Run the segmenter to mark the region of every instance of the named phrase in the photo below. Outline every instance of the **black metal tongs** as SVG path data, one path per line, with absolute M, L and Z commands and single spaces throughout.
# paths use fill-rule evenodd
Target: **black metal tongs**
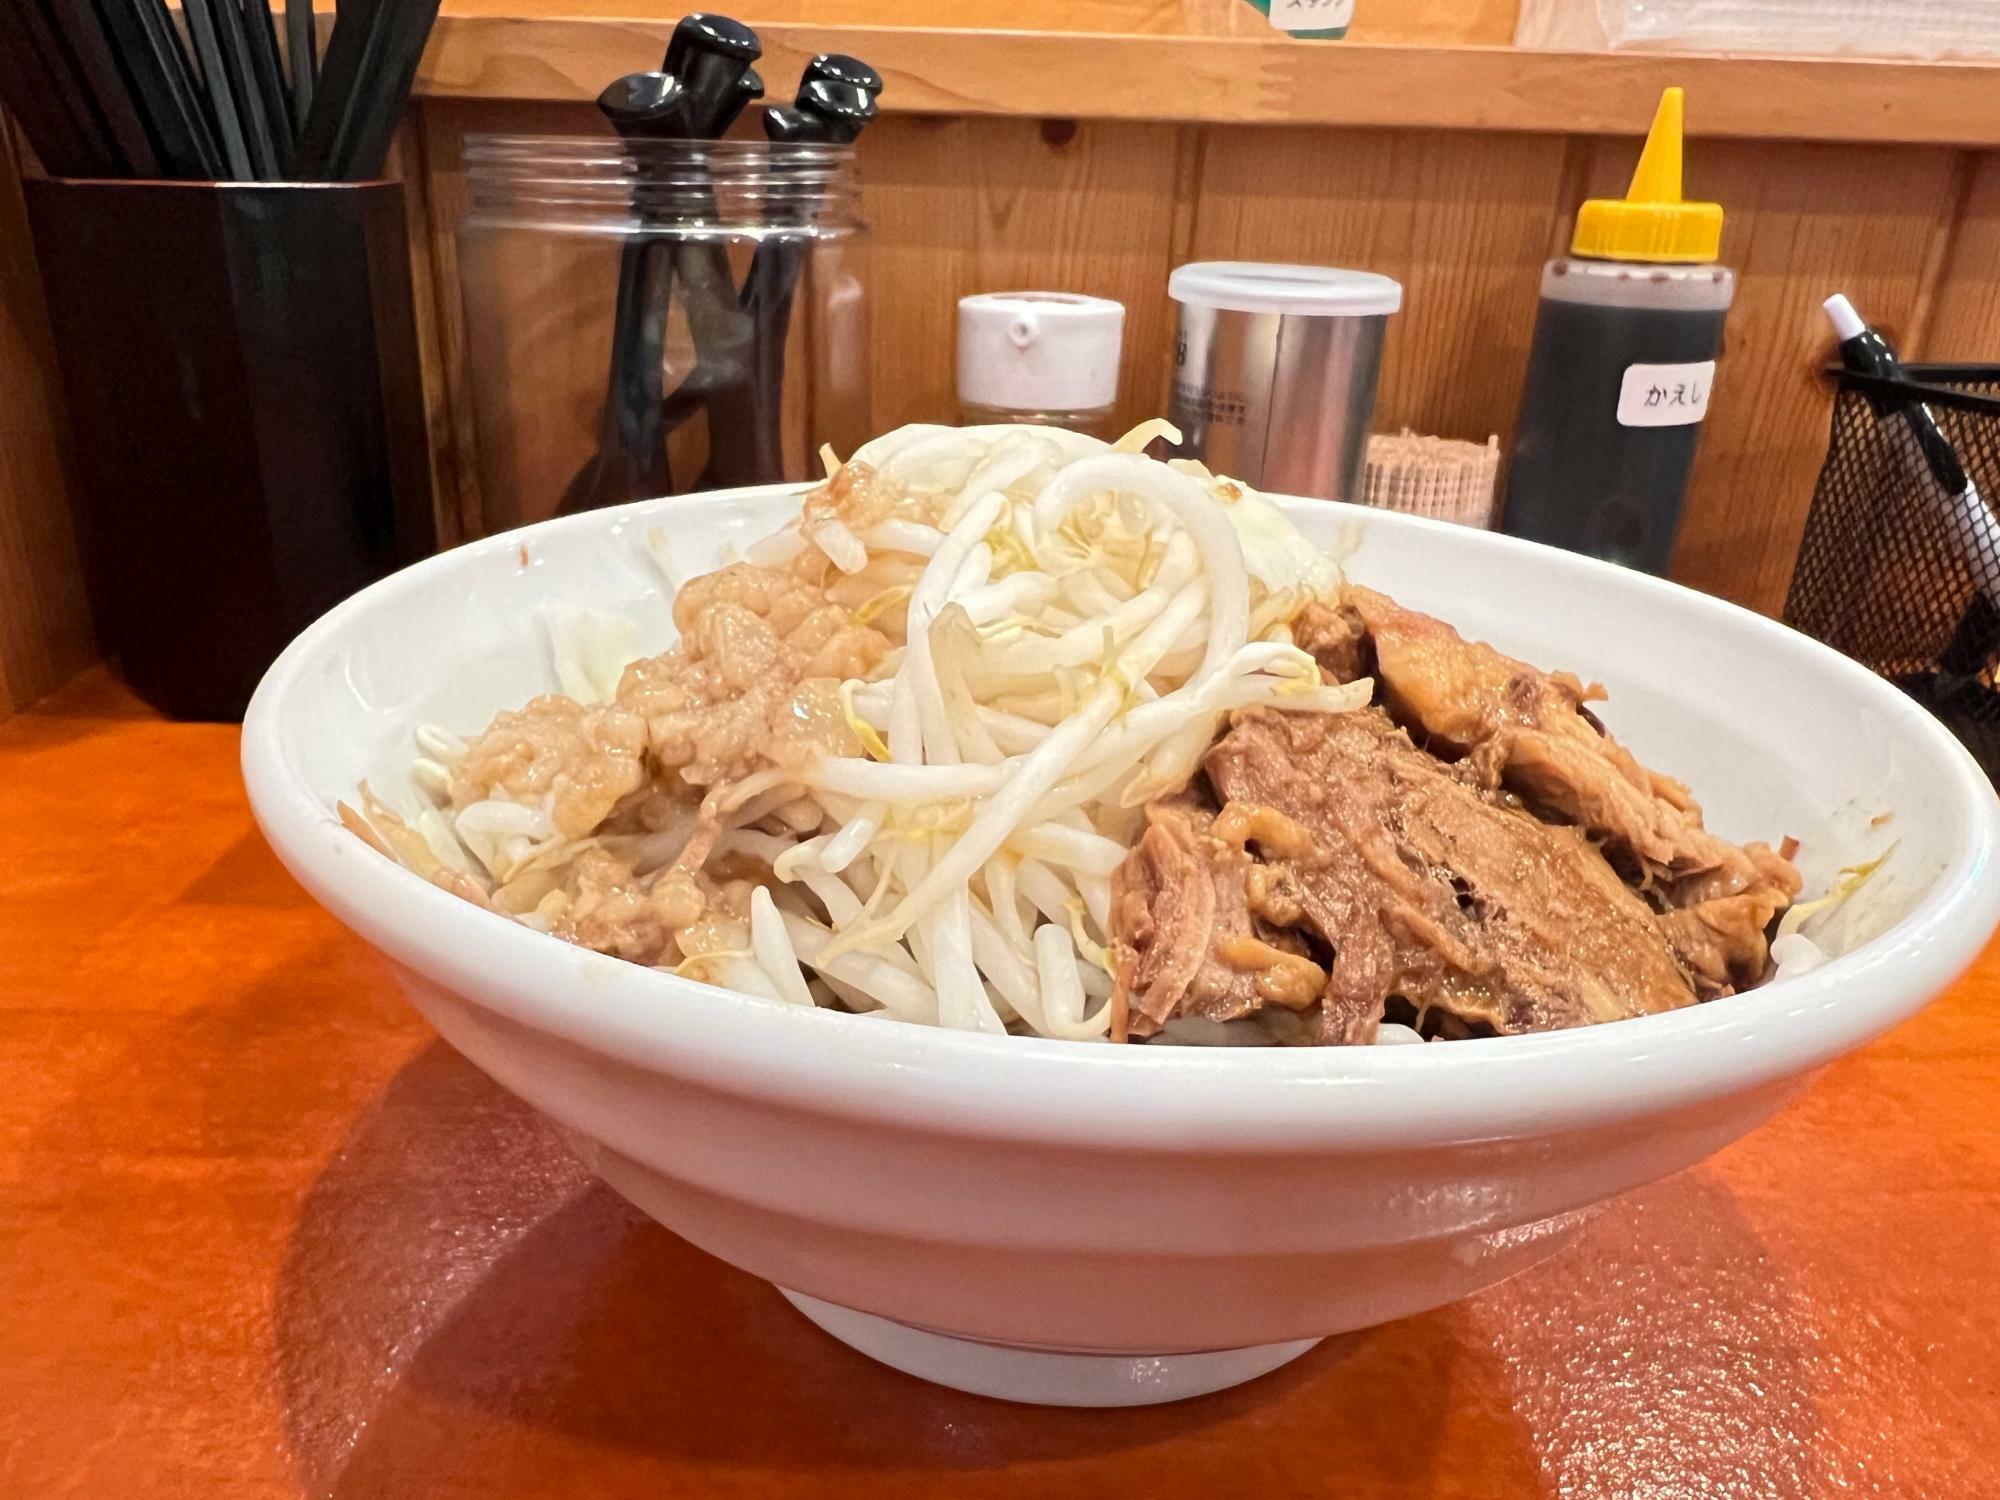
M 565 514 L 672 489 L 662 411 L 666 309 L 670 295 L 672 262 L 652 233 L 648 200 L 643 192 L 635 196 L 636 233 L 627 238 L 621 250 L 607 390 L 600 417 L 598 449 L 568 484 L 558 510 Z M 611 83 L 598 98 L 598 107 L 625 141 L 685 139 L 690 133 L 687 93 L 679 79 L 665 72 L 630 74 Z
M 785 352 L 797 288 L 809 259 L 814 216 L 808 192 L 776 190 L 772 216 L 798 223 L 758 244 L 740 297 L 753 327 L 743 440 L 714 451 L 704 481 L 720 485 L 754 483 L 782 478 L 782 398 Z M 843 54 L 820 54 L 807 64 L 793 105 L 767 107 L 762 126 L 772 142 L 849 146 L 875 116 L 882 80 L 868 64 Z
M 663 391 L 666 329 L 676 271 L 701 364 L 726 375 L 729 345 L 748 343 L 748 329 L 735 326 L 734 286 L 722 244 L 697 244 L 672 225 L 676 218 L 711 224 L 716 214 L 712 196 L 697 186 L 649 192 L 643 183 L 634 192 L 635 227 L 621 251 L 609 371 L 596 451 L 569 483 L 557 510 L 568 513 L 674 489 L 665 443 L 672 427 Z M 599 109 L 626 142 L 703 140 L 719 137 L 764 88 L 752 65 L 762 54 L 756 32 L 729 17 L 694 13 L 677 24 L 659 71 L 627 75 L 611 83 L 598 98 Z M 641 146 L 634 153 L 643 178 L 647 155 Z
M 781 185 L 770 189 L 766 210 L 786 225 L 760 242 L 739 294 L 723 241 L 715 234 L 716 205 L 698 153 L 691 153 L 687 176 L 663 192 L 634 189 L 635 229 L 622 251 L 606 394 L 595 452 L 568 484 L 559 508 L 563 514 L 673 490 L 666 440 L 697 411 L 707 411 L 709 454 L 696 487 L 783 479 L 781 414 L 784 352 L 796 290 L 806 264 L 813 230 L 811 195 Z M 718 139 L 765 89 L 753 66 L 762 48 L 752 28 L 724 16 L 699 13 L 685 17 L 676 28 L 659 72 L 627 75 L 611 84 L 598 99 L 599 109 L 626 141 Z M 882 80 L 865 62 L 840 54 L 819 54 L 807 64 L 793 106 L 766 110 L 763 125 L 770 140 L 849 145 L 873 116 Z M 663 390 L 666 329 L 676 286 L 694 347 L 695 367 L 670 396 Z

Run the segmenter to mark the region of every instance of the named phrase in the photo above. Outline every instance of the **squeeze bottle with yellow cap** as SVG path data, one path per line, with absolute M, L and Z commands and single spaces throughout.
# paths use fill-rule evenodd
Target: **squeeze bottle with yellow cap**
M 1669 566 L 1703 419 L 1711 397 L 1735 274 L 1717 263 L 1723 214 L 1718 204 L 1682 201 L 1683 90 L 1666 89 L 1625 199 L 1589 199 L 1579 210 L 1570 255 L 1551 260 L 1544 269 L 1539 309 L 1507 483 L 1503 530 L 1662 575 Z

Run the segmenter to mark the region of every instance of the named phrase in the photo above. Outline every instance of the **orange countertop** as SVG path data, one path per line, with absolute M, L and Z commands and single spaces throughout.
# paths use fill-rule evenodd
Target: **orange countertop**
M 0 729 L 0 1496 L 14 1497 L 470 1497 L 1088 1495 L 1122 1496 L 1741 1497 L 2000 1495 L 2000 1310 L 1986 1285 L 2000 1214 L 2000 947 L 1926 1014 L 1838 1065 L 1772 1124 L 1699 1168 L 1613 1203 L 1574 1247 L 1517 1280 L 1452 1307 L 1340 1340 L 1237 1392 L 1127 1414 L 1034 1410 L 941 1391 L 874 1365 L 815 1331 L 768 1288 L 692 1249 L 589 1180 L 528 1112 L 456 1057 L 400 999 L 384 962 L 312 905 L 276 864 L 252 826 L 238 780 L 233 728 L 163 724 L 96 673 Z

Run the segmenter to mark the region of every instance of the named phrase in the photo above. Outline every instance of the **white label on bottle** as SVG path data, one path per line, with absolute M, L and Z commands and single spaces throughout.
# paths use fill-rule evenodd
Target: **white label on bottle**
M 1620 424 L 1629 427 L 1663 427 L 1699 423 L 1705 418 L 1716 366 L 1712 360 L 1694 363 L 1670 364 L 1632 364 L 1624 374 L 1616 413 Z
M 1356 0 L 1270 0 L 1269 19 L 1274 27 L 1289 32 L 1339 29 L 1348 26 L 1352 21 Z

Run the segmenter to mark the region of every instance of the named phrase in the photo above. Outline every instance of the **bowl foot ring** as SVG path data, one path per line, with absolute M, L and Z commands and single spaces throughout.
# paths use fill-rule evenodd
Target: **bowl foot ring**
M 1321 1341 L 1317 1338 L 1228 1350 L 1150 1355 L 1104 1355 L 1002 1345 L 930 1332 L 780 1288 L 782 1295 L 814 1324 L 840 1342 L 881 1363 L 924 1380 L 977 1395 L 1030 1404 L 1073 1407 L 1122 1407 L 1158 1404 L 1208 1394 L 1250 1381 L 1300 1357 Z

